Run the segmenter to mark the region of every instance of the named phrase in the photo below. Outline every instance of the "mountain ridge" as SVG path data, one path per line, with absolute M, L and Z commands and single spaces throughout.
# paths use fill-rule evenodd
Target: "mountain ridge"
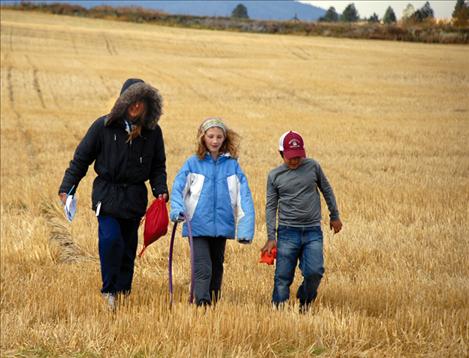
M 298 2 L 294 0 L 272 1 L 248 1 L 244 0 L 226 1 L 188 1 L 184 0 L 170 1 L 150 1 L 138 0 L 116 1 L 93 0 L 80 2 L 72 1 L 60 1 L 60 2 L 78 5 L 88 8 L 99 6 L 126 7 L 133 6 L 162 11 L 169 14 L 174 14 L 198 16 L 230 17 L 233 10 L 238 4 L 243 4 L 247 9 L 249 18 L 259 20 L 290 20 L 294 18 L 304 21 L 314 21 L 325 14 L 325 10 L 315 6 Z M 42 3 L 50 4 L 57 1 L 42 1 Z M 18 1 L 2 1 L 2 3 L 14 3 Z

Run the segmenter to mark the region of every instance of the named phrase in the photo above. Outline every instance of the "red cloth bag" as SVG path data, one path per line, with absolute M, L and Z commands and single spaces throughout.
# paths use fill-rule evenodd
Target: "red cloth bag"
M 164 198 L 155 199 L 147 210 L 144 219 L 144 246 L 138 255 L 140 258 L 147 247 L 158 239 L 166 234 L 169 222 L 168 213 L 166 205 Z
M 268 265 L 273 265 L 277 255 L 277 248 L 275 247 L 273 248 L 272 248 L 271 252 L 269 255 L 268 251 L 262 252 L 261 255 L 259 262 L 260 263 L 265 263 Z

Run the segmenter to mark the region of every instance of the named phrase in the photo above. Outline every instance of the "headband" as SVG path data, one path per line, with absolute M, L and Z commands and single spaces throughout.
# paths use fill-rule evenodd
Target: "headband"
M 202 129 L 204 133 L 209 129 L 215 127 L 221 128 L 225 136 L 226 134 L 227 129 L 226 127 L 222 120 L 218 118 L 209 118 L 205 120 L 201 126 L 201 130 Z

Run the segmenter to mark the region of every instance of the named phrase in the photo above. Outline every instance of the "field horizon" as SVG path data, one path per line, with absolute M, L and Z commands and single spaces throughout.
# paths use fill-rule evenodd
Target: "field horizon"
M 469 203 L 469 46 L 237 33 L 186 29 L 14 11 L 1 10 L 1 352 L 2 357 L 46 356 L 217 357 L 468 357 L 469 323 Z M 169 187 L 185 159 L 194 152 L 196 131 L 203 118 L 220 115 L 241 137 L 240 163 L 247 176 L 256 207 L 256 237 L 248 247 L 231 241 L 227 245 L 222 299 L 217 306 L 204 311 L 188 304 L 189 250 L 178 229 L 174 262 L 175 304 L 169 311 L 167 263 L 170 232 L 147 249 L 143 258 L 136 261 L 133 291 L 114 316 L 107 311 L 101 297 L 96 218 L 90 208 L 91 185 L 95 175 L 92 166 L 78 188 L 78 213 L 72 224 L 67 223 L 58 204 L 57 188 L 76 147 L 93 121 L 110 110 L 124 81 L 132 77 L 141 78 L 158 88 L 164 100 L 164 113 L 160 121 L 165 140 Z M 305 139 L 307 155 L 319 161 L 334 189 L 344 227 L 339 235 L 330 234 L 327 205 L 322 206 L 326 272 L 311 312 L 301 316 L 294 298 L 284 310 L 274 311 L 270 304 L 274 267 L 258 264 L 259 250 L 267 239 L 264 210 L 267 173 L 282 162 L 276 148 L 279 136 L 289 129 L 299 131 Z M 291 293 L 293 298 L 302 277 L 297 270 Z

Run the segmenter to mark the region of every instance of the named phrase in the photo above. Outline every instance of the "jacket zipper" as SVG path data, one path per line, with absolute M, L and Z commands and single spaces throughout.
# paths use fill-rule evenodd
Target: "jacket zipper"
M 142 136 L 143 142 L 142 146 L 141 147 L 140 154 L 140 158 L 139 158 L 141 166 L 143 163 L 143 155 L 146 144 L 146 137 Z
M 215 237 L 217 237 L 217 232 L 216 213 L 217 195 L 217 171 L 218 157 L 214 162 L 214 221 L 215 233 Z

